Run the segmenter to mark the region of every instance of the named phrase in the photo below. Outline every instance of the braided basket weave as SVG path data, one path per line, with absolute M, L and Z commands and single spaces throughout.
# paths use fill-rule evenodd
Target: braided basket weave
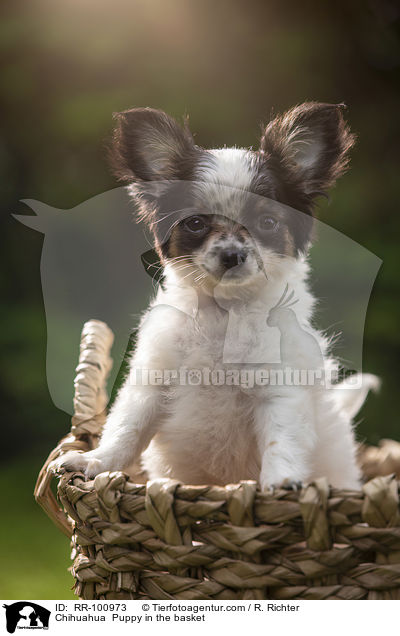
M 324 478 L 304 488 L 300 493 L 278 490 L 273 495 L 260 492 L 255 482 L 246 481 L 224 487 L 183 485 L 171 480 L 157 480 L 143 484 L 132 483 L 124 472 L 103 473 L 87 482 L 80 473 L 66 473 L 59 479 L 58 492 L 61 509 L 51 490 L 52 475 L 48 470 L 48 463 L 70 449 L 89 450 L 97 445 L 104 419 L 107 398 L 104 387 L 111 364 L 109 354 L 113 336 L 106 324 L 92 320 L 84 326 L 75 386 L 74 414 L 71 434 L 63 439 L 50 455 L 40 473 L 35 489 L 35 497 L 59 528 L 72 539 L 75 593 L 86 599 L 400 599 L 400 518 L 398 478 L 400 474 L 400 444 L 385 440 L 379 448 L 363 448 L 360 453 L 360 463 L 368 480 L 361 491 L 342 491 L 331 489 Z

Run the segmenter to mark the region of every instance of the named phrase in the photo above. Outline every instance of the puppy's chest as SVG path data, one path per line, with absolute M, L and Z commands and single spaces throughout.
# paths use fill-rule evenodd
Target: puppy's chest
M 161 450 L 167 465 L 172 467 L 175 475 L 184 481 L 196 479 L 196 483 L 212 482 L 221 484 L 242 479 L 256 479 L 259 471 L 259 460 L 254 428 L 252 399 L 241 391 L 238 387 L 220 386 L 195 387 L 191 385 L 175 387 L 172 391 L 168 414 L 156 438 L 156 444 Z M 198 476 L 193 478 L 193 470 Z
M 226 317 L 222 317 L 220 321 L 208 321 L 203 318 L 199 320 L 198 318 L 189 321 L 185 329 L 178 334 L 177 339 L 177 343 L 178 349 L 182 363 L 188 366 L 209 366 L 213 367 L 223 362 L 224 345 L 227 325 Z
M 176 337 L 176 342 L 182 364 L 189 366 L 209 366 L 213 368 L 226 363 L 263 363 L 279 361 L 279 332 L 275 329 L 268 328 L 265 317 L 265 311 L 258 311 L 228 312 L 199 312 L 195 319 L 189 319 L 184 329 L 180 330 Z

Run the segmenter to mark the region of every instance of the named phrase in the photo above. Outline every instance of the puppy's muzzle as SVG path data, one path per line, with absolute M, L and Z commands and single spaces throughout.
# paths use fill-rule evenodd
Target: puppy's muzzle
M 228 270 L 243 264 L 246 260 L 247 256 L 247 252 L 242 249 L 226 249 L 221 252 L 220 257 L 220 262 L 222 266 L 225 270 Z

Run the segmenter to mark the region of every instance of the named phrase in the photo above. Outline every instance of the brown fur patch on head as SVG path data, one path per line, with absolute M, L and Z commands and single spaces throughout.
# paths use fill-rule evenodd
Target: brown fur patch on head
M 278 204 L 270 199 L 265 197 L 258 196 L 251 199 L 251 205 L 245 211 L 242 221 L 242 235 L 248 237 L 261 246 L 269 249 L 280 255 L 292 257 L 296 255 L 297 251 L 296 236 L 296 221 L 301 221 L 306 215 L 291 209 L 287 206 Z M 267 231 L 263 231 L 263 218 L 270 219 L 277 223 L 276 230 Z
M 176 224 L 172 229 L 167 242 L 162 248 L 163 254 L 165 258 L 170 259 L 186 256 L 190 256 L 202 246 L 208 234 L 208 230 L 204 235 L 198 236 L 188 231 L 185 226 L 185 222 L 191 217 Z M 208 217 L 204 218 L 208 221 Z
M 294 257 L 296 254 L 296 250 L 295 246 L 294 239 L 288 227 L 286 227 L 285 226 L 283 236 L 284 234 L 284 248 L 283 252 L 286 256 L 290 256 Z
M 195 252 L 203 248 L 208 244 L 220 240 L 224 240 L 228 235 L 232 236 L 242 243 L 249 237 L 249 232 L 239 223 L 227 218 L 216 215 L 207 215 L 203 217 L 206 221 L 208 225 L 208 230 L 204 235 L 199 237 L 190 233 L 185 230 L 184 221 L 175 225 L 170 234 L 168 242 L 162 249 L 162 253 L 166 258 L 171 259 L 184 256 L 189 256 Z
M 182 233 L 179 224 L 173 228 L 168 243 L 168 250 L 167 252 L 168 258 L 175 258 L 179 256 L 184 256 L 185 254 L 183 250 L 183 243 L 181 239 L 181 235 Z

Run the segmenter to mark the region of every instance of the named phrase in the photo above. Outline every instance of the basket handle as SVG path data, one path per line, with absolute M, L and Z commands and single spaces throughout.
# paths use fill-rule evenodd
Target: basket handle
M 74 413 L 72 420 L 71 433 L 62 439 L 48 457 L 39 474 L 34 491 L 35 499 L 58 528 L 65 534 L 70 537 L 73 530 L 71 522 L 59 505 L 51 489 L 52 480 L 54 476 L 48 469 L 49 463 L 69 450 L 87 451 L 96 447 L 106 418 L 106 408 L 108 401 L 106 389 L 106 381 L 112 365 L 110 351 L 114 337 L 109 327 L 103 322 L 96 320 L 90 320 L 84 324 L 81 336 L 79 361 L 74 382 Z

